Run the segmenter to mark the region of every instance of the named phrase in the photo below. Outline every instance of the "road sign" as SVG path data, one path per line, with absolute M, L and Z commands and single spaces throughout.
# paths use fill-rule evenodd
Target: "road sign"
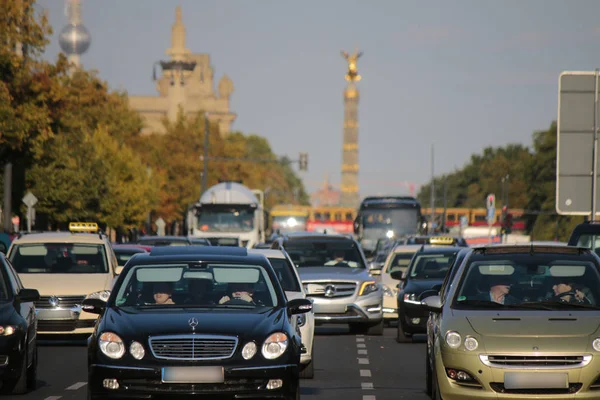
M 157 228 L 157 235 L 160 236 L 164 236 L 165 234 L 165 228 L 166 224 L 162 217 L 160 217 L 155 221 Z
M 487 211 L 487 219 L 488 225 L 493 225 L 493 224 L 495 221 L 495 208 L 488 208 Z
M 495 209 L 495 194 L 488 194 L 486 201 L 486 208 L 488 209 L 492 208 Z
M 592 215 L 593 209 L 598 210 L 598 200 L 593 194 L 592 186 L 597 187 L 597 179 L 592 179 L 595 174 L 594 161 L 595 146 L 594 133 L 599 124 L 598 115 L 597 87 L 599 82 L 596 71 L 585 71 L 583 72 L 564 72 L 560 74 L 558 88 L 557 147 L 556 198 L 555 208 L 558 214 L 565 215 Z
M 23 203 L 28 207 L 33 207 L 37 204 L 38 200 L 33 193 L 29 192 L 27 192 L 27 193 L 22 199 Z

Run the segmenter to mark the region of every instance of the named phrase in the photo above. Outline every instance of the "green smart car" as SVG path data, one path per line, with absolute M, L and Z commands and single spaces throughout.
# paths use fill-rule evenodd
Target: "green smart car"
M 429 310 L 426 370 L 427 388 L 433 400 L 509 399 L 600 399 L 600 258 L 590 250 L 576 247 L 531 245 L 495 246 L 472 249 L 458 268 L 452 280 L 445 283 L 439 293 L 433 292 L 422 301 L 422 306 Z

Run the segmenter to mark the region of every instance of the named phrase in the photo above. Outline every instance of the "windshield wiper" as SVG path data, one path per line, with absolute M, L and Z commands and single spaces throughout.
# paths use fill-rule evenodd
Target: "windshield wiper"
M 558 308 L 582 308 L 587 309 L 600 310 L 600 307 L 591 304 L 581 303 L 571 303 L 559 301 L 545 300 L 547 301 L 535 302 L 525 302 L 520 305 L 527 306 L 531 306 L 536 307 L 534 306 L 544 307 L 552 310 Z

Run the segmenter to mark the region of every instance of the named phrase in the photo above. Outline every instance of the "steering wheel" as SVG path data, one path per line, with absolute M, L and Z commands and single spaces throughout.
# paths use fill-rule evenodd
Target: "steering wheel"
M 253 303 L 245 301 L 245 300 L 234 298 L 235 299 L 231 299 L 223 303 L 223 304 L 228 305 L 252 305 Z
M 559 294 L 552 297 L 553 299 L 562 300 L 563 300 L 563 297 L 569 296 L 573 296 L 573 298 L 575 298 L 577 302 L 582 303 L 591 304 L 591 302 L 585 295 L 581 300 L 575 295 L 577 295 L 576 291 L 572 290 L 570 291 L 564 292 Z

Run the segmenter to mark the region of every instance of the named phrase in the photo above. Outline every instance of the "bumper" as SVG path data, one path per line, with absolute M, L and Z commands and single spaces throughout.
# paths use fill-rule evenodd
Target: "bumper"
M 365 296 L 353 296 L 330 299 L 322 297 L 314 297 L 313 308 L 315 321 L 317 324 L 330 323 L 338 323 L 342 324 L 353 323 L 369 323 L 375 324 L 383 319 L 382 294 L 380 290 L 376 292 Z
M 600 373 L 600 356 L 584 367 L 564 369 L 554 369 L 550 371 L 523 369 L 506 369 L 494 367 L 488 367 L 479 361 L 478 355 L 459 355 L 443 356 L 436 351 L 436 373 L 441 395 L 444 400 L 504 399 L 511 400 L 521 399 L 525 400 L 532 399 L 600 399 L 600 383 L 597 389 L 591 388 L 592 384 L 600 382 L 596 381 Z M 551 390 L 546 388 L 536 389 L 521 389 L 505 390 L 504 385 L 504 376 L 506 372 L 530 372 L 540 373 L 544 372 L 563 373 L 568 374 L 569 389 L 563 389 Z M 477 378 L 477 386 L 464 386 L 446 376 L 446 368 L 461 369 Z
M 305 353 L 301 354 L 301 364 L 309 364 L 312 360 L 312 354 L 314 339 L 314 332 L 315 322 L 313 314 L 308 312 L 307 316 L 306 323 L 300 327 L 300 331 L 303 345 L 306 349 Z
M 38 317 L 38 326 L 37 330 L 38 334 L 50 334 L 54 335 L 75 334 L 90 334 L 92 333 L 98 317 L 96 315 L 82 312 L 80 306 L 68 309 L 36 309 L 36 313 Z
M 162 383 L 162 369 L 158 367 L 129 367 L 93 364 L 88 367 L 89 377 L 89 387 L 92 394 L 104 396 L 108 398 L 131 399 L 149 398 L 168 395 L 169 399 L 177 396 L 200 395 L 217 395 L 233 398 L 287 399 L 293 396 L 298 385 L 298 366 L 293 364 L 259 367 L 224 367 L 224 383 L 204 383 L 200 384 L 182 383 Z M 107 389 L 103 387 L 103 379 L 116 379 L 119 384 L 118 389 Z M 283 387 L 276 389 L 267 389 L 268 381 L 277 379 L 283 380 Z
M 386 320 L 396 320 L 398 317 L 397 301 L 396 297 L 384 296 L 383 301 L 383 318 Z

